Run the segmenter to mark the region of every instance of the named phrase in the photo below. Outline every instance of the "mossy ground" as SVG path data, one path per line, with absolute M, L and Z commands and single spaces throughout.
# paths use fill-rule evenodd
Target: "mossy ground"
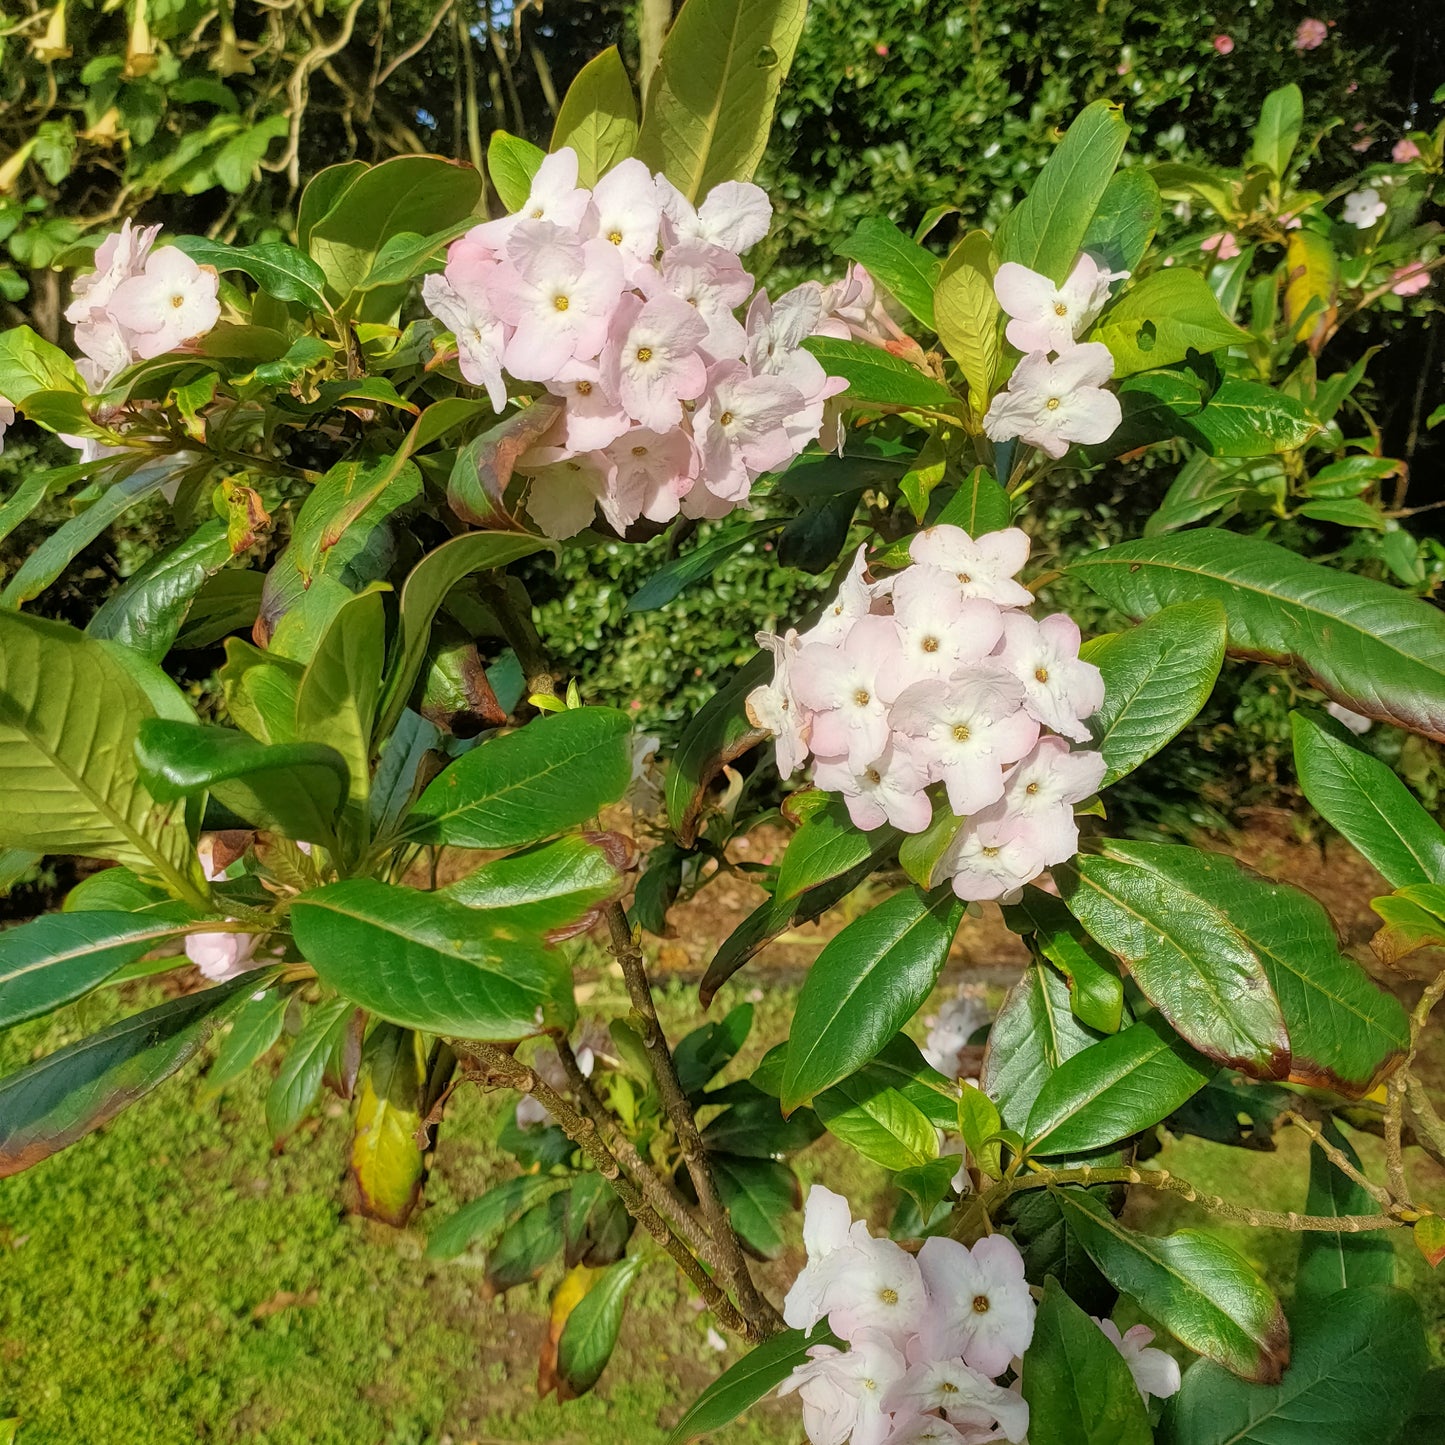
M 651 1445 L 737 1348 L 721 1356 L 706 1343 L 706 1324 L 661 1258 L 639 1278 L 615 1362 L 594 1394 L 564 1406 L 535 1399 L 535 1359 L 553 1276 L 490 1303 L 481 1300 L 478 1262 L 430 1262 L 422 1251 L 431 1223 L 512 1167 L 491 1144 L 502 1106 L 471 1091 L 458 1097 L 442 1135 L 424 1209 L 407 1231 L 393 1231 L 347 1214 L 344 1169 L 347 1122 L 340 1107 L 325 1111 L 280 1153 L 273 1153 L 263 1124 L 265 1069 L 215 1095 L 194 1067 L 96 1134 L 31 1171 L 0 1183 L 0 1416 L 20 1416 L 19 1445 L 191 1445 L 195 1441 L 279 1445 L 433 1445 L 500 1442 Z M 1274 1208 L 1302 1207 L 1304 1152 L 1290 1140 L 1275 1154 L 1244 1153 L 1190 1140 L 1169 1144 L 1167 1164 L 1204 1190 Z M 120 1009 L 114 995 L 105 995 L 0 1040 L 0 1072 L 101 1025 Z M 802 1174 L 847 1190 L 881 1227 L 890 1209 L 879 1176 L 825 1140 L 799 1160 Z M 1222 1230 L 1279 1284 L 1288 1280 L 1295 1241 L 1272 1231 Z M 717 1439 L 733 1445 L 800 1440 L 795 1410 L 773 1404 Z M 1439 1345 L 1445 1288 L 1402 1239 L 1400 1280 L 1418 1292 Z M 768 991 L 748 1055 L 781 1036 L 790 1003 L 785 991 Z M 1208 1223 L 1167 1196 L 1135 1206 L 1169 1225 Z M 782 1285 L 801 1261 L 794 1252 L 769 1270 L 769 1284 Z M 679 990 L 667 999 L 675 1020 L 691 1005 Z

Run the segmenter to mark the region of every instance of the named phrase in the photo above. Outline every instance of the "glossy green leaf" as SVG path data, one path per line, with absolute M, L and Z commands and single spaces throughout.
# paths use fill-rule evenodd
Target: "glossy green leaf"
M 708 1083 L 734 1058 L 745 1042 L 751 1030 L 754 1014 L 753 1004 L 743 1003 L 733 1008 L 721 1019 L 709 1021 L 692 1030 L 680 1040 L 674 1049 L 674 1064 L 683 1093 L 691 1097 L 698 1096 Z
M 600 1175 L 590 1171 L 575 1176 L 568 1198 L 568 1205 L 564 1228 L 564 1262 L 569 1269 L 579 1264 L 591 1268 L 603 1268 L 621 1260 L 635 1223 L 611 1184 Z
M 1157 185 L 1145 167 L 1134 165 L 1120 170 L 1111 178 L 1102 195 L 1081 247 L 1104 267 L 1114 271 L 1136 271 L 1161 220 L 1162 204 Z
M 1298 515 L 1314 520 L 1341 526 L 1385 533 L 1390 526 L 1383 513 L 1376 507 L 1360 499 L 1339 499 L 1335 500 L 1317 500 L 1304 503 L 1298 510 Z
M 898 846 L 898 863 L 910 880 L 920 888 L 927 891 L 944 883 L 943 865 L 966 820 L 953 812 L 945 796 L 934 801 L 933 817 L 924 832 L 904 835 Z
M 1315 564 L 1273 543 L 1210 529 L 1202 529 L 1180 535 L 1122 544 L 1080 559 L 1068 569 L 1121 611 L 1145 617 L 1174 602 L 1216 597 L 1227 609 L 1230 651 L 1296 665 L 1329 695 L 1362 714 L 1445 740 L 1445 618 L 1436 607 L 1382 583 Z
M 1084 654 L 1100 670 L 1104 681 L 1104 702 L 1086 724 L 1107 765 L 1101 788 L 1110 786 L 1159 751 L 1197 715 L 1213 689 L 1224 660 L 1227 636 L 1226 615 L 1218 600 L 1208 598 L 1166 607 L 1134 628 L 1103 640 Z
M 1090 1196 L 1073 1189 L 1051 1189 L 1068 1224 L 1103 1273 L 1118 1290 L 1127 1294 L 1186 1347 L 1222 1365 L 1244 1379 L 1262 1383 L 1277 1382 L 1289 1358 L 1289 1330 L 1277 1300 L 1246 1260 L 1215 1238 L 1187 1230 L 1161 1238 L 1142 1235 L 1124 1227 Z
M 422 1099 L 426 1069 L 425 1046 L 419 1034 L 382 1023 L 366 1041 L 363 1080 L 358 1092 L 349 1166 L 362 1213 L 399 1229 L 405 1226 L 419 1200 L 425 1165 L 417 1134 L 422 1124 Z
M 1295 1298 L 1320 1300 L 1342 1289 L 1395 1283 L 1395 1251 L 1388 1231 L 1330 1233 L 1321 1231 L 1302 1232 L 1295 1281 Z M 1309 1182 L 1304 1211 L 1307 1215 L 1336 1217 L 1379 1213 L 1379 1205 L 1363 1188 L 1332 1163 L 1318 1143 L 1310 1146 Z M 1345 1155 L 1357 1169 L 1361 1167 L 1357 1153 L 1328 1115 L 1321 1125 L 1326 1140 Z
M 1301 446 L 1320 430 L 1318 423 L 1298 399 L 1258 382 L 1228 378 L 1208 400 L 1205 407 L 1188 418 L 1189 435 L 1215 457 L 1256 457 L 1291 451 Z
M 1154 1017 L 1136 1023 L 1069 1058 L 1045 1081 L 1031 1108 L 1025 1134 L 1031 1154 L 1044 1156 L 1079 1154 L 1118 1142 L 1159 1122 L 1204 1086 L 1217 1070 Z
M 270 976 L 253 972 L 226 984 L 177 998 L 124 1020 L 0 1079 L 0 1179 L 31 1167 L 109 1121 L 182 1067 Z
M 324 294 L 327 276 L 320 266 L 305 253 L 283 242 L 264 242 L 249 246 L 233 246 L 196 236 L 179 236 L 172 243 L 198 264 L 211 267 L 221 273 L 240 271 L 252 278 L 263 291 L 281 301 L 302 303 L 308 310 L 325 312 L 329 309 Z
M 0 1030 L 47 1012 L 85 994 L 126 965 L 184 931 L 174 914 L 186 912 L 183 905 L 168 905 L 168 916 L 140 915 L 127 912 L 91 911 L 49 914 L 0 932 Z
M 386 686 L 377 727 L 378 736 L 388 736 L 405 705 L 421 669 L 433 621 L 451 589 L 472 573 L 500 568 L 517 559 L 547 548 L 547 540 L 522 533 L 474 532 L 451 539 L 423 557 L 411 571 L 400 591 L 398 635 L 387 668 Z
M 958 1118 L 960 1134 L 972 1159 L 991 1179 L 1001 1178 L 1001 1143 L 998 1137 L 1004 1126 L 997 1106 L 981 1089 L 965 1080 L 962 1084 Z
M 369 1011 L 404 1026 L 465 1039 L 506 1041 L 569 1025 L 575 1016 L 567 960 L 507 928 L 491 928 L 476 912 L 444 898 L 367 879 L 351 879 L 301 896 L 293 905 L 291 917 L 296 944 L 323 980 Z
M 1300 786 L 1308 800 L 1394 887 L 1445 881 L 1445 833 L 1388 765 L 1347 739 L 1342 730 L 1309 711 L 1291 712 L 1294 758 Z
M 841 1343 L 825 1326 L 819 1326 L 810 1335 L 800 1330 L 784 1330 L 756 1347 L 717 1378 L 689 1408 L 668 1436 L 666 1445 L 681 1445 L 700 1436 L 713 1433 L 735 1420 L 751 1406 L 768 1396 L 799 1366 L 808 1362 L 808 1350 L 819 1344 L 837 1346 Z
M 499 129 L 493 132 L 488 143 L 487 170 L 493 186 L 508 211 L 515 213 L 524 205 L 529 195 L 533 178 L 546 154 L 531 142 Z
M 1009 212 L 998 228 L 995 241 L 1000 260 L 1017 262 L 1062 284 L 1079 252 L 1128 139 L 1128 128 L 1119 105 L 1097 100 L 1079 113 L 1035 180 L 1026 198 Z
M 338 998 L 313 1007 L 299 1033 L 291 1043 L 266 1097 L 267 1126 L 273 1138 L 279 1141 L 294 1130 L 319 1098 L 327 1062 L 340 1030 L 347 1025 L 354 1006 L 348 999 Z
M 440 891 L 448 898 L 485 913 L 489 923 L 502 924 L 529 935 L 545 937 L 554 942 L 588 927 L 602 904 L 617 896 L 625 883 L 618 866 L 624 860 L 628 842 L 615 833 L 589 836 L 567 836 L 536 849 L 488 862 Z
M 809 971 L 799 998 L 790 1033 L 782 1093 L 783 1108 L 788 1112 L 861 1067 L 910 1019 L 930 993 L 945 962 L 964 907 L 947 887 L 931 896 L 909 887 L 870 910 L 829 941 Z
M 1117 1033 L 1123 1018 L 1123 988 L 1115 961 L 1087 935 L 1060 900 L 1032 886 L 1025 888 L 1019 904 L 1005 911 L 1005 920 L 1014 931 L 1034 934 L 1034 948 L 1068 979 L 1071 1010 L 1084 1024 L 1105 1034 Z
M 133 750 L 138 728 L 155 711 L 144 690 L 108 646 L 58 622 L 0 611 L 0 794 L 6 802 L 0 817 L 0 845 L 110 859 L 162 876 L 193 895 L 191 843 L 181 805 L 157 801 L 142 783 Z
M 242 630 L 249 632 L 258 613 L 265 575 L 258 571 L 227 568 L 208 576 L 190 602 L 172 645 L 179 649 L 197 649 L 212 646 L 230 634 Z
M 569 1399 L 588 1392 L 599 1379 L 615 1348 L 624 1312 L 627 1294 L 643 1263 L 643 1257 L 639 1255 L 615 1263 L 592 1286 L 568 1316 L 558 1343 L 558 1375 Z
M 1003 530 L 1012 525 L 1013 509 L 1006 491 L 982 466 L 973 469 L 955 494 L 947 501 L 936 519 L 936 523 L 960 526 L 974 539 L 989 532 Z
M 536 1205 L 567 1186 L 567 1179 L 545 1174 L 524 1174 L 494 1186 L 443 1220 L 432 1229 L 427 1241 L 426 1256 L 432 1259 L 453 1259 L 472 1246 L 490 1249 L 502 1232 Z
M 705 542 L 664 564 L 627 600 L 628 613 L 644 613 L 665 607 L 687 588 L 711 575 L 723 564 L 761 536 L 777 531 L 780 524 L 775 521 L 747 521 L 720 529 Z
M 235 1016 L 229 1031 L 222 1039 L 214 1062 L 205 1076 L 208 1091 L 217 1092 L 243 1075 L 280 1040 L 292 996 L 288 990 L 278 987 L 261 991 L 247 999 Z
M 592 707 L 545 716 L 512 733 L 491 739 L 465 754 L 429 785 L 415 806 L 407 826 L 408 835 L 418 841 L 477 848 L 496 848 L 528 844 L 592 819 L 602 807 L 620 798 L 631 780 L 631 720 L 620 710 Z
M 854 825 L 841 798 L 833 798 L 823 807 L 811 812 L 788 843 L 781 862 L 773 897 L 779 903 L 795 898 L 806 890 L 845 873 L 869 856 L 873 847 L 872 837 Z
M 21 411 L 32 394 L 53 391 L 67 391 L 84 394 L 87 389 L 70 357 L 58 347 L 42 338 L 28 325 L 11 326 L 0 333 L 0 394 Z
M 1057 1279 L 1048 1279 L 1034 1324 L 1033 1338 L 1023 1359 L 1022 1390 L 1029 1407 L 1030 1436 L 1049 1445 L 1152 1445 L 1153 1436 L 1141 1396 L 1123 1356 L 1088 1314 L 1069 1298 Z
M 787 1165 L 775 1160 L 751 1158 L 729 1154 L 712 1155 L 712 1164 L 720 1198 L 743 1243 L 754 1253 L 764 1259 L 776 1258 L 788 1243 L 785 1231 L 788 1213 L 801 1205 L 801 1190 L 795 1175 Z
M 279 833 L 285 837 L 329 846 L 333 842 L 337 815 L 346 798 L 349 776 L 345 759 L 331 747 L 320 743 L 262 744 L 236 730 L 210 725 L 193 726 L 156 719 L 141 723 L 135 748 L 141 774 L 154 796 L 164 801 L 178 800 L 208 792 L 243 820 Z
M 990 237 L 983 231 L 971 231 L 959 242 L 939 270 L 933 302 L 939 339 L 960 368 L 968 387 L 970 407 L 976 418 L 986 412 L 1000 358 L 1001 342 L 998 323 L 1001 313 L 993 285 L 998 263 Z
M 855 407 L 878 406 L 940 408 L 953 409 L 958 400 L 947 387 L 904 359 L 866 343 L 829 337 L 810 337 L 805 342 L 805 348 L 817 358 L 829 376 L 847 379 L 848 389 L 843 394 L 848 404 Z
M 845 1080 L 814 1098 L 815 1113 L 828 1131 L 870 1162 L 892 1171 L 925 1166 L 938 1155 L 937 1128 L 918 1107 L 893 1088 L 880 1085 L 874 1077 L 864 1075 Z
M 497 1294 L 537 1279 L 546 1267 L 562 1250 L 566 1200 L 565 1194 L 554 1194 L 524 1214 L 506 1230 L 488 1256 L 485 1277 L 489 1290 Z
M 1270 92 L 1262 105 L 1260 117 L 1253 132 L 1246 164 L 1264 165 L 1280 181 L 1286 177 L 1303 123 L 1303 102 L 1300 87 L 1292 83 Z
M 1294 1322 L 1292 1360 L 1280 1383 L 1268 1386 L 1247 1384 L 1209 1362 L 1196 1363 L 1185 1375 L 1180 1393 L 1172 1400 L 1159 1436 L 1164 1445 L 1357 1445 L 1370 1440 L 1388 1441 L 1405 1420 L 1429 1360 L 1418 1306 L 1406 1293 L 1380 1286 L 1340 1292 L 1299 1312 Z M 1416 1435 L 1408 1445 L 1427 1445 L 1428 1436 Z
M 1191 350 L 1204 354 L 1232 345 L 1248 343 L 1250 335 L 1227 319 L 1201 273 L 1178 266 L 1151 274 L 1131 286 L 1105 313 L 1088 338 L 1107 345 L 1114 358 L 1114 374 L 1119 377 L 1183 361 Z
M 803 25 L 807 0 L 690 0 L 671 25 L 654 75 L 644 78 L 645 104 L 635 154 L 653 171 L 663 173 L 689 201 L 698 204 L 718 183 L 750 180 L 765 150 L 780 87 L 790 67 Z
M 630 79 L 616 45 L 599 53 L 580 70 L 565 95 L 553 129 L 550 150 L 572 147 L 579 159 L 578 186 L 593 187 L 599 178 L 632 153 L 638 137 L 638 113 Z
M 934 288 L 939 278 L 940 260 L 884 217 L 870 216 L 860 222 L 849 237 L 836 247 L 837 254 L 858 263 L 919 321 L 931 331 L 935 329 L 934 310 Z

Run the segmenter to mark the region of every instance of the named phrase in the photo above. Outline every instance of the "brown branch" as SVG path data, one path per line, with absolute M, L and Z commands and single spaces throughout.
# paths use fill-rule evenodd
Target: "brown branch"
M 1364 1190 L 1386 1210 L 1396 1207 L 1396 1200 L 1390 1191 L 1376 1184 L 1357 1168 L 1345 1153 L 1332 1143 L 1313 1122 L 1292 1111 L 1280 1115 L 1280 1122 L 1288 1123 L 1300 1129 L 1322 1150 L 1333 1165 Z
M 722 1254 L 724 1274 L 736 1293 L 744 1315 L 762 1338 L 781 1327 L 781 1317 L 753 1282 L 736 1233 L 722 1203 L 694 1114 L 681 1086 L 671 1051 L 657 1015 L 643 955 L 620 902 L 608 906 L 607 917 L 613 952 L 621 967 L 630 999 L 641 1024 L 640 1031 L 651 1062 L 665 1112 L 671 1121 L 708 1230 Z
M 442 4 L 435 13 L 423 34 L 417 41 L 400 52 L 380 73 L 377 79 L 376 88 L 380 88 L 400 66 L 425 50 L 457 0 L 443 0 Z
M 600 1174 L 612 1187 L 630 1214 L 670 1256 L 699 1291 L 723 1327 L 746 1338 L 754 1338 L 753 1331 L 723 1290 L 643 1197 L 598 1136 L 598 1131 L 592 1120 L 576 1112 L 531 1069 L 494 1044 L 454 1041 L 452 1046 L 469 1067 L 469 1075 L 486 1086 L 505 1086 L 535 1097 L 567 1135 L 586 1155 Z

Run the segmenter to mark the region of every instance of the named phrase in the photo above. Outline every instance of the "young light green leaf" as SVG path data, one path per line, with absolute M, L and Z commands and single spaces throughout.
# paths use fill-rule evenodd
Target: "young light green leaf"
M 828 1132 L 880 1167 L 893 1171 L 924 1166 L 938 1156 L 938 1130 L 922 1110 L 894 1088 L 883 1086 L 865 1070 L 818 1094 L 813 1101 L 817 1116 Z
M 207 1090 L 214 1095 L 246 1072 L 268 1052 L 281 1037 L 292 996 L 289 990 L 278 987 L 259 991 L 259 996 L 250 996 L 235 1016 L 229 1032 L 224 1036 L 205 1081 Z
M 529 195 L 533 177 L 546 154 L 528 141 L 498 128 L 490 137 L 487 154 L 487 172 L 500 199 L 509 212 L 515 212 L 523 206 Z
M 999 306 L 992 286 L 998 263 L 989 235 L 981 230 L 968 233 L 949 255 L 938 274 L 934 306 L 939 339 L 961 369 L 968 387 L 970 407 L 977 418 L 987 410 L 1000 357 Z
M 1298 85 L 1291 83 L 1270 92 L 1263 103 L 1259 120 L 1252 134 L 1252 143 L 1245 163 L 1265 166 L 1278 181 L 1285 180 L 1303 123 L 1303 106 L 1302 93 Z
M 386 1023 L 378 1026 L 366 1041 L 363 1082 L 358 1093 L 349 1167 L 362 1213 L 397 1228 L 404 1228 L 419 1200 L 425 1165 L 417 1135 L 422 1126 L 422 1096 L 426 1070 L 426 1053 L 421 1035 Z
M 338 998 L 313 1007 L 300 1032 L 291 1044 L 266 1097 L 267 1126 L 273 1138 L 279 1141 L 294 1130 L 319 1097 L 326 1065 L 339 1032 L 348 1023 L 355 1006 L 348 999 Z
M 568 146 L 577 153 L 579 162 L 578 185 L 584 187 L 594 187 L 599 178 L 632 153 L 638 137 L 638 113 L 631 82 L 616 45 L 595 56 L 578 73 L 565 96 L 553 130 L 550 148 L 553 152 Z

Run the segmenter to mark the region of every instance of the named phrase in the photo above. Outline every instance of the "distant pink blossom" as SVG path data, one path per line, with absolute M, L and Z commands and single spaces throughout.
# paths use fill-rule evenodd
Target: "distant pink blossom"
M 1225 261 L 1239 257 L 1240 250 L 1236 237 L 1230 232 L 1222 231 L 1211 235 L 1201 242 L 1200 250 L 1207 255 L 1212 254 L 1216 260 Z
M 1418 261 L 1396 269 L 1392 274 L 1392 280 L 1395 284 L 1391 288 L 1393 294 L 1403 297 L 1416 296 L 1428 288 L 1432 282 L 1431 273 Z
M 1408 137 L 1402 137 L 1397 140 L 1392 148 L 1391 156 L 1393 161 L 1401 164 L 1419 159 L 1420 151 L 1416 143 Z
M 1215 52 L 1222 56 L 1230 55 L 1235 50 L 1235 43 L 1232 37 L 1227 34 L 1216 34 L 1211 42 Z
M 1322 45 L 1328 37 L 1328 27 L 1325 22 L 1314 18 L 1309 18 L 1300 22 L 1295 33 L 1294 47 L 1299 51 L 1312 50 Z

